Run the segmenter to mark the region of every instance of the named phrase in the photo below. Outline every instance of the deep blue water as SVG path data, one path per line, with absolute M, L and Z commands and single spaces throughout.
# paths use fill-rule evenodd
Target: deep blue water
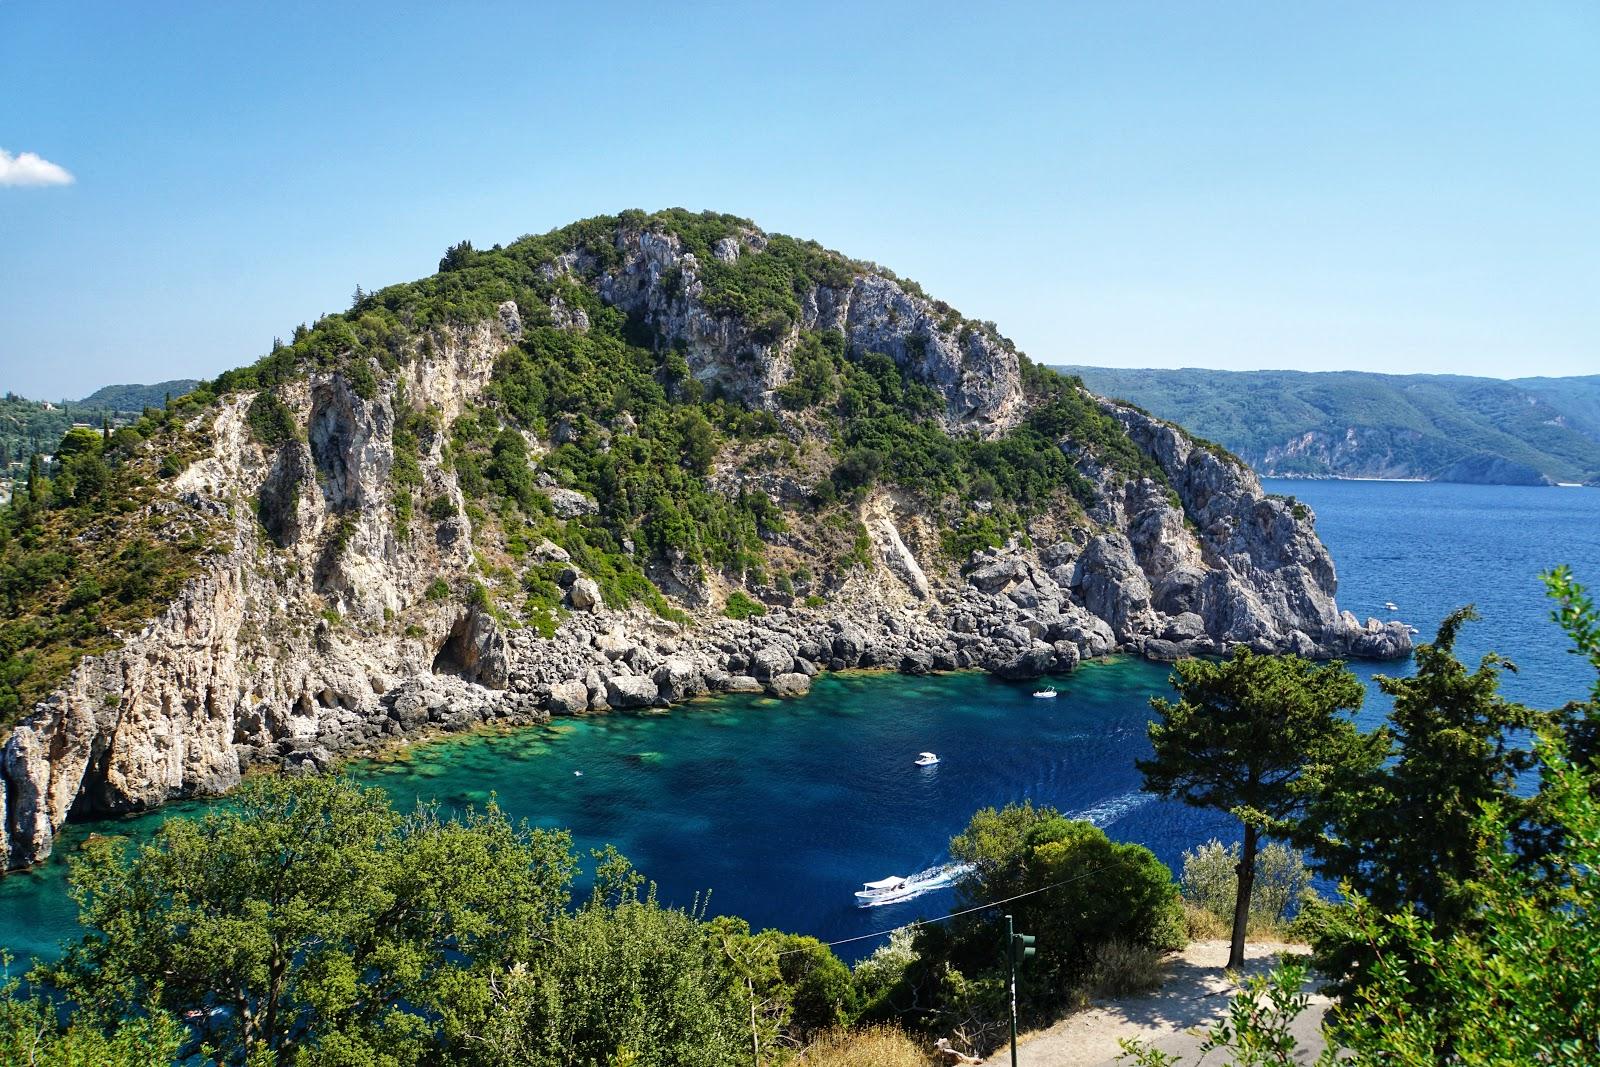
M 415 746 L 404 761 L 357 766 L 354 775 L 384 787 L 404 807 L 421 799 L 480 806 L 492 792 L 512 816 L 571 829 L 581 850 L 613 842 L 676 903 L 710 890 L 712 909 L 832 941 L 875 931 L 948 908 L 948 891 L 869 911 L 854 908 L 851 895 L 863 880 L 917 871 L 944 860 L 946 843 L 976 808 L 1026 798 L 1095 820 L 1115 837 L 1147 844 L 1169 865 L 1200 840 L 1237 833 L 1232 819 L 1142 795 L 1133 761 L 1147 751 L 1148 697 L 1166 690 L 1166 670 L 1140 661 L 1095 663 L 1055 683 L 1063 695 L 1053 702 L 1030 698 L 1031 686 L 970 674 L 925 678 L 857 674 L 819 678 L 811 696 L 795 703 L 733 696 L 645 716 L 611 715 L 496 736 L 478 735 Z M 1593 675 L 1552 624 L 1537 574 L 1563 561 L 1600 586 L 1600 491 L 1275 479 L 1268 487 L 1311 504 L 1341 574 L 1340 604 L 1360 616 L 1386 616 L 1385 600 L 1427 637 L 1450 609 L 1474 601 L 1486 618 L 1460 641 L 1461 654 L 1475 657 L 1493 646 L 1525 669 L 1505 686 L 1514 698 L 1550 707 L 1586 693 Z M 163 818 L 204 809 L 197 803 L 118 823 L 71 827 L 50 865 L 0 881 L 0 945 L 20 956 L 48 953 L 73 931 L 73 909 L 64 892 L 64 859 L 90 830 L 147 835 Z M 1356 666 L 1362 677 L 1407 671 L 1405 663 Z M 942 755 L 938 768 L 915 768 L 910 761 L 924 748 Z M 1387 705 L 1374 691 L 1361 718 L 1380 719 Z M 872 950 L 868 939 L 839 947 L 849 959 Z

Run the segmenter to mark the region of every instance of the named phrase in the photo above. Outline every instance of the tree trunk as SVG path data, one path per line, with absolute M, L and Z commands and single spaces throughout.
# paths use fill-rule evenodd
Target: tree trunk
M 1237 869 L 1238 886 L 1234 912 L 1232 935 L 1228 964 L 1229 969 L 1242 967 L 1244 960 L 1244 946 L 1248 922 L 1250 901 L 1254 877 L 1254 861 L 1256 856 L 1258 831 L 1255 826 L 1247 823 L 1244 828 L 1244 837 L 1240 860 Z

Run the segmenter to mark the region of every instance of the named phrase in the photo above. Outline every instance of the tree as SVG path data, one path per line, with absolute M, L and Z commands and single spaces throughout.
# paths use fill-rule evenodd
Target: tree
M 479 1061 L 489 1065 L 559 1067 L 571 1064 L 637 1064 L 641 1067 L 709 1067 L 747 1061 L 751 1047 L 751 1006 L 745 985 L 698 912 L 663 907 L 641 877 L 614 851 L 601 855 L 593 894 L 576 911 L 555 917 L 545 946 L 525 967 L 511 969 L 491 989 L 488 1010 L 468 1033 L 467 1047 L 481 1051 Z
M 1468 606 L 1442 621 L 1435 640 L 1416 649 L 1416 672 L 1408 678 L 1379 677 L 1379 685 L 1395 702 L 1388 725 L 1370 735 L 1369 760 L 1338 767 L 1323 781 L 1296 834 L 1321 872 L 1385 915 L 1412 909 L 1445 937 L 1477 921 L 1473 884 L 1504 843 L 1482 837 L 1477 820 L 1488 805 L 1503 810 L 1513 833 L 1533 844 L 1532 802 L 1515 794 L 1518 778 L 1537 764 L 1521 732 L 1547 723 L 1550 717 L 1504 699 L 1499 692 L 1500 671 L 1516 667 L 1494 653 L 1485 655 L 1476 671 L 1469 671 L 1452 652 L 1461 626 L 1479 616 Z M 1352 989 L 1379 960 L 1361 932 L 1330 913 L 1315 940 L 1319 967 L 1336 978 L 1340 991 Z M 1542 847 L 1524 853 L 1528 862 L 1538 860 Z
M 98 454 L 102 446 L 101 436 L 87 426 L 74 426 L 67 430 L 57 447 L 56 454 L 58 459 L 79 455 Z
M 150 843 L 130 852 L 114 840 L 96 842 L 74 857 L 71 882 L 85 932 L 61 962 L 39 973 L 95 1017 L 126 1018 L 147 1003 L 191 1020 L 197 1037 L 228 1057 L 289 1064 L 302 1054 L 355 1062 L 411 1062 L 439 1040 L 442 1027 L 488 1000 L 491 975 L 533 954 L 564 905 L 572 868 L 566 835 L 514 828 L 496 809 L 448 821 L 425 809 L 407 818 L 393 811 L 381 790 L 363 790 L 334 778 L 250 779 L 227 805 L 198 820 L 170 818 Z
M 439 263 L 439 271 L 444 272 L 458 270 L 464 267 L 470 262 L 474 252 L 471 242 L 466 239 L 449 247 Z
M 1068 819 L 1052 808 L 1024 804 L 976 812 L 963 833 L 950 840 L 951 857 L 973 869 L 957 886 L 962 904 L 973 905 L 1043 890 L 1010 906 L 1018 928 L 1038 936 L 1043 947 L 1038 968 L 1052 991 L 1063 991 L 1082 978 L 1096 947 L 1114 940 L 1170 949 L 1182 944 L 1183 919 L 1179 896 L 1170 871 L 1144 846 L 1113 841 L 1088 821 Z M 955 959 L 972 972 L 994 963 L 993 930 L 986 918 L 958 928 Z
M 22 995 L 19 981 L 3 972 L 11 960 L 0 953 L 0 1063 L 44 1067 L 142 1067 L 179 1062 L 185 1030 L 172 1016 L 157 1009 L 139 1012 L 124 1019 L 97 1020 L 80 1011 L 63 1026 L 58 1005 L 41 995 Z
M 1308 776 L 1358 757 L 1363 739 L 1346 714 L 1360 707 L 1365 693 L 1360 683 L 1340 662 L 1318 666 L 1296 656 L 1261 655 L 1241 645 L 1228 660 L 1217 662 L 1192 659 L 1176 663 L 1172 683 L 1180 699 L 1151 698 L 1159 719 L 1148 727 L 1154 753 L 1151 759 L 1136 761 L 1148 790 L 1196 806 L 1213 808 L 1238 814 L 1243 824 L 1243 848 L 1238 866 L 1229 967 L 1242 966 L 1259 835 L 1263 829 L 1275 829 L 1302 812 L 1308 800 L 1304 786 Z

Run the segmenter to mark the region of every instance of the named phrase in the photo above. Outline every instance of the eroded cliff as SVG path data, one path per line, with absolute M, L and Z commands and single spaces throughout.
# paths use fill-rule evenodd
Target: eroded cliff
M 455 249 L 434 280 L 386 291 L 236 379 L 225 375 L 182 430 L 205 444 L 148 505 L 210 528 L 212 547 L 162 615 L 106 652 L 88 656 L 10 732 L 0 756 L 0 843 L 10 868 L 40 861 L 69 815 L 141 811 L 177 797 L 223 792 L 255 766 L 310 773 L 413 732 L 675 702 L 726 690 L 802 695 L 817 672 L 869 666 L 912 672 L 975 668 L 1030 678 L 1120 650 L 1166 660 L 1243 645 L 1315 656 L 1401 656 L 1411 647 L 1405 628 L 1338 612 L 1334 567 L 1303 506 L 1268 496 L 1244 465 L 1167 424 L 1031 368 L 991 325 L 972 322 L 884 271 L 723 218 L 630 216 L 520 243 L 484 261 Z M 917 452 L 871 435 L 885 423 L 918 440 Z M 627 362 L 634 377 L 606 377 L 606 360 Z M 290 431 L 263 433 L 265 409 Z M 450 315 L 426 314 L 448 293 Z

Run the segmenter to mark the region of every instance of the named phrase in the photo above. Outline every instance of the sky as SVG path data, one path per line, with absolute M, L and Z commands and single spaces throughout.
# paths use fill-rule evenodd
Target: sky
M 1116 366 L 1341 369 L 1518 376 L 1600 372 L 1600 4 L 1261 3 L 835 4 L 148 3 L 0 0 L 0 389 L 44 399 L 77 398 L 104 384 L 207 376 L 253 361 L 296 324 L 348 306 L 351 293 L 430 274 L 446 246 L 464 238 L 482 246 L 631 207 L 716 209 L 886 265 L 976 318 L 992 320 L 1036 361 Z

